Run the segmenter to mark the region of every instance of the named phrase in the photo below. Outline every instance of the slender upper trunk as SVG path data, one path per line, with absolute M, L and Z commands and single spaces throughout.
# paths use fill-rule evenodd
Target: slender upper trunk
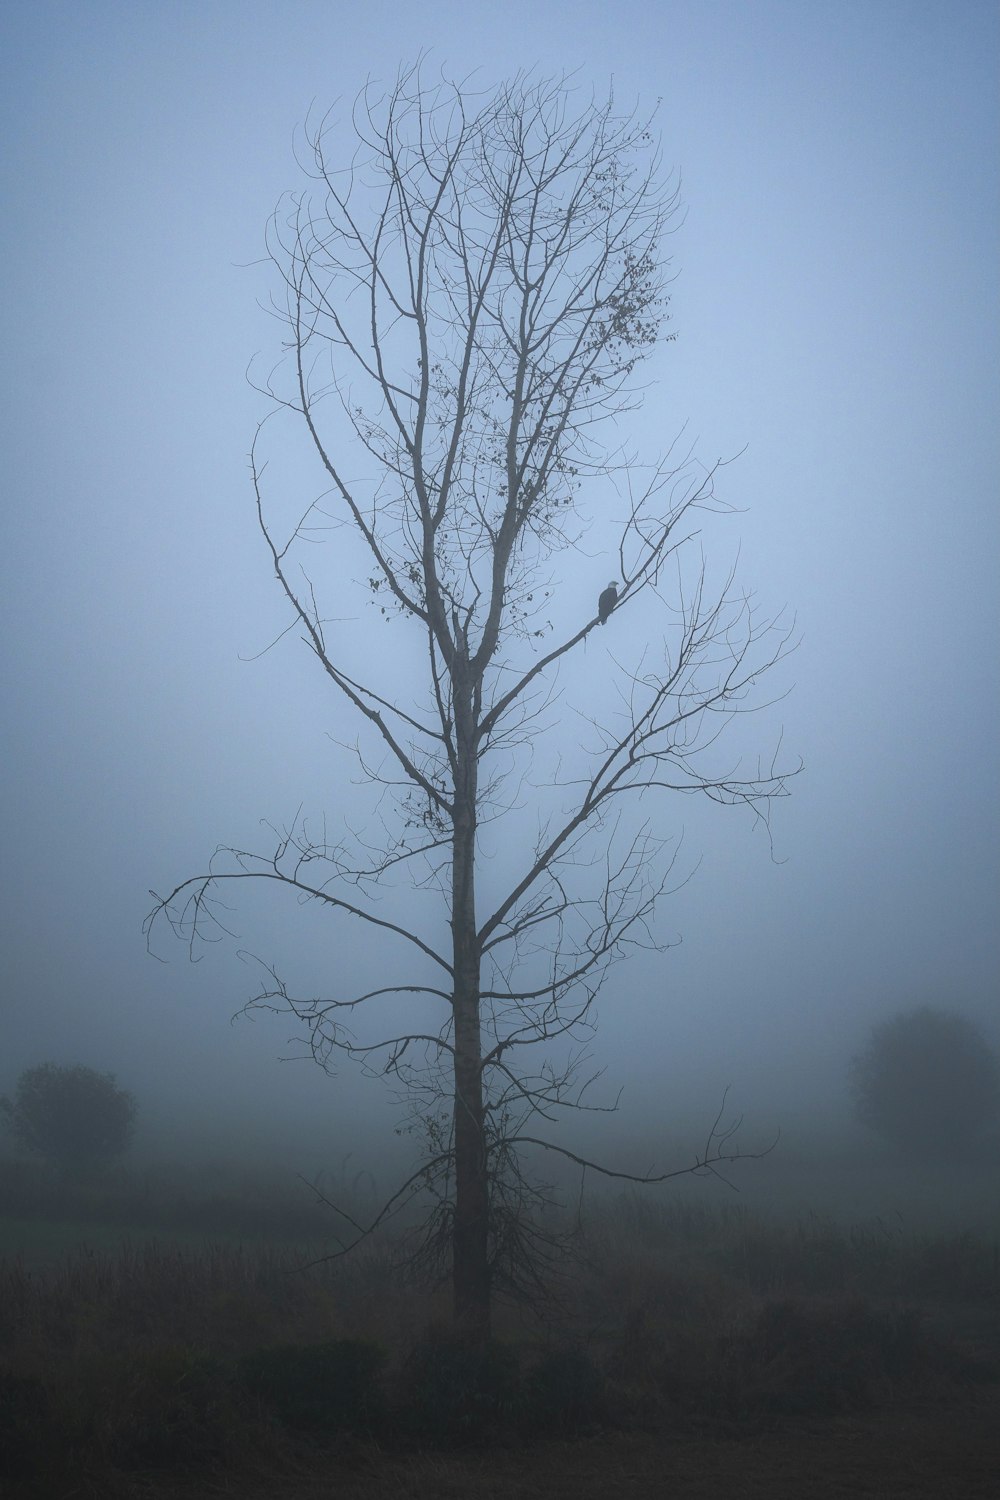
M 465 1336 L 478 1343 L 490 1335 L 490 1279 L 488 1259 L 489 1197 L 482 1086 L 480 1008 L 480 954 L 477 933 L 475 893 L 475 855 L 477 796 L 477 752 L 472 684 L 466 658 L 453 673 L 457 760 L 455 797 L 452 886 L 452 927 L 454 970 L 454 1085 L 455 1209 L 453 1244 L 453 1288 L 456 1325 Z

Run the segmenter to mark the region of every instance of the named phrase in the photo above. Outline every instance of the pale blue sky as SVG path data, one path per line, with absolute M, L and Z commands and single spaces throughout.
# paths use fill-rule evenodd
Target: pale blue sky
M 1 21 L 6 383 L 4 430 L 6 812 L 2 1090 L 22 1066 L 47 1058 L 113 1068 L 132 1086 L 199 1110 L 215 1079 L 233 1100 L 263 1098 L 272 1117 L 366 1095 L 274 1064 L 289 1027 L 228 1027 L 253 980 L 227 949 L 190 969 L 178 947 L 166 968 L 146 959 L 139 931 L 148 893 L 196 869 L 215 843 L 254 839 L 258 818 L 285 819 L 301 802 L 336 813 L 344 778 L 325 734 L 339 727 L 306 653 L 291 643 L 247 665 L 285 621 L 253 522 L 246 456 L 262 403 L 243 378 L 250 357 L 276 358 L 281 330 L 255 306 L 270 285 L 259 259 L 265 221 L 281 191 L 300 185 L 291 145 L 308 107 L 350 101 L 368 75 L 388 79 L 423 49 L 452 74 L 493 82 L 521 66 L 563 71 L 659 110 L 665 161 L 681 171 L 687 219 L 672 241 L 676 341 L 656 357 L 635 441 L 655 448 L 685 422 L 707 460 L 748 447 L 723 492 L 740 511 L 711 537 L 767 604 L 797 611 L 803 643 L 781 682 L 795 691 L 759 725 L 765 746 L 779 725 L 808 770 L 774 820 L 778 867 L 740 817 L 685 804 L 661 814 L 703 861 L 697 877 L 662 913 L 662 933 L 685 941 L 657 964 L 616 971 L 597 1054 L 648 1108 L 659 1058 L 672 1061 L 698 1095 L 731 1081 L 750 1109 L 775 1094 L 837 1096 L 842 1062 L 872 1019 L 915 997 L 988 1012 L 997 999 L 998 747 L 998 51 L 1000 12 L 994 4 L 877 0 L 461 5 L 202 3 L 10 3 Z M 330 949 L 320 937 L 304 949 L 305 987 L 321 991 Z M 575 558 L 565 584 L 586 599 L 606 581 L 603 559 L 584 577 Z M 284 911 L 275 908 L 259 933 L 281 943 Z

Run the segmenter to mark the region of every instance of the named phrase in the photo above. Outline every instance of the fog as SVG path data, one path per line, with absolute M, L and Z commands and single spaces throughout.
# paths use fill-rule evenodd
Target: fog
M 591 1050 L 620 1113 L 581 1124 L 579 1138 L 616 1165 L 683 1165 L 727 1090 L 749 1148 L 780 1131 L 791 1156 L 821 1131 L 850 1133 L 844 1066 L 876 1020 L 921 1002 L 965 1012 L 998 1041 L 997 508 L 998 12 L 992 4 L 649 3 L 368 6 L 263 3 L 10 5 L 2 22 L 7 388 L 4 427 L 4 965 L 0 1094 L 42 1060 L 111 1070 L 140 1100 L 139 1154 L 266 1161 L 292 1170 L 392 1168 L 413 1146 L 392 1134 L 401 1109 L 384 1085 L 344 1066 L 330 1079 L 310 1061 L 288 1017 L 233 1018 L 259 983 L 243 951 L 290 963 L 304 993 L 324 994 L 333 976 L 378 984 L 378 952 L 272 891 L 238 904 L 234 932 L 195 962 L 162 930 L 148 955 L 140 928 L 153 898 L 200 869 L 218 843 L 258 848 L 299 809 L 362 826 L 366 798 L 337 742 L 356 733 L 294 631 L 263 654 L 289 622 L 255 523 L 247 451 L 266 404 L 245 379 L 278 359 L 283 329 L 262 310 L 274 281 L 262 259 L 264 223 L 282 192 L 303 186 L 292 148 L 307 111 L 337 104 L 348 160 L 350 101 L 368 76 L 387 80 L 418 55 L 487 87 L 527 65 L 658 107 L 666 165 L 681 173 L 685 220 L 671 239 L 673 342 L 655 354 L 628 440 L 649 452 L 685 430 L 706 463 L 744 451 L 719 482 L 734 515 L 709 519 L 702 538 L 711 568 L 732 563 L 769 613 L 789 607 L 800 643 L 768 688 L 780 700 L 739 729 L 740 744 L 805 762 L 767 837 L 742 812 L 684 799 L 657 805 L 657 832 L 680 843 L 677 890 L 658 909 L 659 953 L 638 953 L 609 976 Z M 598 545 L 557 562 L 561 607 L 584 618 L 613 569 Z M 279 498 L 301 510 L 321 487 L 308 454 L 281 436 Z M 348 618 L 371 635 L 371 669 L 392 670 L 387 650 L 343 563 Z M 611 627 L 588 643 L 587 673 L 611 671 Z

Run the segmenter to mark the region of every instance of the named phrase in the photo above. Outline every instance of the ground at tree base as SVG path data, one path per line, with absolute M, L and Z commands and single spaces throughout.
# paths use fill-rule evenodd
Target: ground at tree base
M 642 1435 L 609 1435 L 576 1442 L 543 1445 L 532 1451 L 395 1463 L 363 1485 L 336 1489 L 345 1500 L 375 1500 L 377 1494 L 399 1500 L 549 1500 L 591 1500 L 612 1496 L 627 1500 L 661 1496 L 673 1500 L 839 1500 L 857 1496 L 867 1500 L 995 1500 L 1000 1474 L 1000 1404 L 995 1400 L 981 1409 L 947 1414 L 937 1411 L 859 1418 L 769 1433 L 742 1440 Z M 294 1489 L 274 1496 L 295 1500 Z
M 1000 1475 L 1000 1389 L 973 1392 L 967 1401 L 831 1419 L 775 1425 L 757 1432 L 603 1433 L 573 1439 L 466 1451 L 389 1454 L 362 1445 L 337 1452 L 302 1454 L 282 1473 L 170 1476 L 145 1474 L 78 1476 L 53 1489 L 50 1479 L 42 1490 L 28 1479 L 5 1492 L 5 1500 L 238 1500 L 595 1500 L 612 1497 L 628 1500 L 848 1500 L 996 1500 Z

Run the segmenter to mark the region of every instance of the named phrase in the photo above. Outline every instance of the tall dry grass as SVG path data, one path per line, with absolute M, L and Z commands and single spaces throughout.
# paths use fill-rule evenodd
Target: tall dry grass
M 10 1256 L 0 1262 L 0 1451 L 6 1451 L 7 1481 L 27 1493 L 57 1493 L 61 1474 L 87 1475 L 94 1492 L 112 1494 L 122 1475 L 212 1472 L 239 1488 L 241 1473 L 312 1462 L 310 1455 L 335 1451 L 347 1463 L 359 1444 L 418 1445 L 520 1440 L 603 1427 L 676 1431 L 710 1421 L 715 1431 L 861 1411 L 918 1399 L 946 1401 L 974 1382 L 996 1380 L 1000 1350 L 1000 1247 L 988 1237 L 911 1235 L 897 1222 L 841 1227 L 814 1217 L 778 1224 L 739 1208 L 666 1205 L 630 1195 L 593 1204 L 550 1291 L 535 1306 L 498 1308 L 496 1343 L 473 1358 L 446 1334 L 446 1292 L 418 1287 L 404 1274 L 391 1243 L 303 1268 L 322 1247 L 316 1240 L 296 1247 L 278 1201 L 267 1220 L 273 1238 L 182 1247 L 139 1236 L 105 1253 L 81 1248 L 46 1263 Z M 212 1211 L 229 1234 L 237 1233 L 247 1206 L 228 1219 L 216 1197 Z

